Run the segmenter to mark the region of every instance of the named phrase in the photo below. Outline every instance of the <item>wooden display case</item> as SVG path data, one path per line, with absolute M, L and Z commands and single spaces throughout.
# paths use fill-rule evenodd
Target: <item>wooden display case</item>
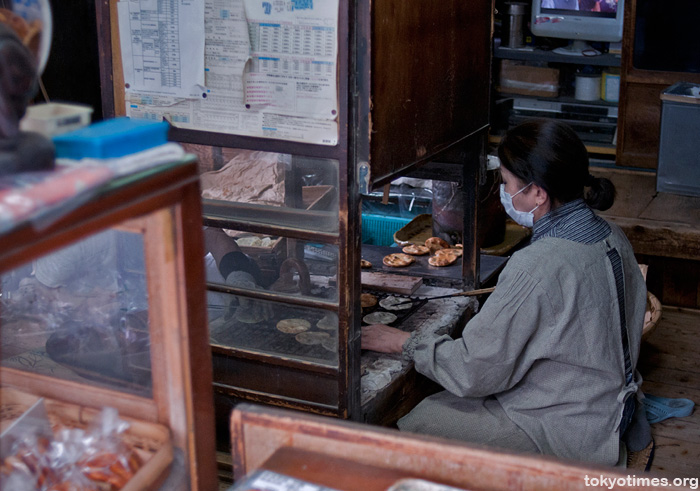
M 103 406 L 118 409 L 119 417 L 131 422 L 133 437 L 153 444 L 136 489 L 152 488 L 168 479 L 168 489 L 215 489 L 216 483 L 211 358 L 206 325 L 202 237 L 190 230 L 201 230 L 201 205 L 197 167 L 193 157 L 106 181 L 76 199 L 60 201 L 50 208 L 40 208 L 40 221 L 31 216 L 9 226 L 0 236 L 0 271 L 2 275 L 0 375 L 3 428 L 19 415 L 5 408 L 27 408 L 40 397 L 46 398 L 48 417 L 69 427 L 85 426 Z M 45 189 L 56 189 L 57 181 L 51 174 L 42 181 Z
M 243 403 L 233 411 L 231 421 L 233 477 L 241 490 L 251 489 L 243 479 L 263 470 L 277 474 L 279 483 L 287 476 L 308 483 L 309 487 L 324 486 L 340 490 L 386 490 L 441 491 L 470 490 L 585 490 L 603 483 L 624 482 L 629 489 L 664 489 L 662 479 L 654 474 L 630 476 L 627 470 L 567 461 L 547 456 L 520 454 L 423 435 L 409 434 L 393 429 L 373 428 L 346 421 L 336 421 Z M 665 482 L 667 486 L 677 489 L 686 489 L 677 483 Z
M 334 80 L 337 97 L 337 139 L 332 143 L 246 135 L 226 127 L 215 131 L 174 124 L 170 139 L 207 150 L 215 164 L 201 171 L 218 171 L 222 160 L 234 159 L 242 152 L 263 152 L 251 158 L 278 156 L 283 175 L 284 198 L 275 204 L 239 200 L 203 199 L 205 226 L 285 239 L 285 248 L 259 258 L 264 279 L 256 286 L 208 279 L 209 294 L 220 294 L 219 319 L 213 319 L 217 311 L 210 308 L 215 390 L 219 403 L 217 419 L 226 429 L 228 411 L 235 401 L 248 400 L 343 418 L 362 419 L 360 325 L 361 194 L 403 175 L 414 174 L 464 183 L 464 256 L 461 269 L 455 268 L 456 278 L 462 288 L 479 287 L 479 245 L 476 240 L 477 182 L 485 164 L 484 153 L 488 123 L 492 2 L 434 0 L 410 5 L 400 0 L 360 1 L 338 0 L 337 20 L 316 27 L 324 32 L 333 31 L 337 45 Z M 117 10 L 117 0 L 102 0 L 97 9 L 104 110 L 106 116 L 128 115 L 133 110 L 125 101 L 124 67 Z M 289 317 L 309 320 L 310 330 L 329 334 L 325 344 L 303 345 L 276 329 L 276 323 Z M 289 269 L 294 279 L 305 274 L 284 262 L 291 259 L 306 263 L 312 285 L 311 293 L 281 291 L 271 287 Z M 321 186 L 329 191 L 306 207 L 306 186 Z M 241 303 L 251 308 L 246 320 L 262 319 L 259 323 L 244 322 L 240 316 Z M 307 10 L 312 2 L 281 2 Z M 235 188 L 251 182 L 240 178 Z M 216 109 L 231 110 L 227 105 Z

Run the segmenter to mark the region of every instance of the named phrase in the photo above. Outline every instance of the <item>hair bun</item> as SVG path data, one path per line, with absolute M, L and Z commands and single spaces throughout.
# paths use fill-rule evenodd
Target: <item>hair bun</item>
M 613 204 L 616 194 L 615 186 L 607 177 L 597 178 L 589 174 L 586 180 L 586 186 L 592 188 L 586 193 L 585 202 L 592 208 L 599 211 L 604 211 L 610 208 Z

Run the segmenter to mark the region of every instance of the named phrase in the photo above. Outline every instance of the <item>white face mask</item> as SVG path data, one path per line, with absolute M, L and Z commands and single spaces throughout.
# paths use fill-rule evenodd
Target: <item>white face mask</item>
M 505 184 L 500 184 L 500 200 L 507 214 L 517 223 L 528 228 L 532 228 L 534 224 L 534 216 L 533 212 L 540 206 L 538 205 L 529 212 L 520 211 L 515 209 L 513 205 L 512 199 L 530 186 L 533 183 L 529 183 L 513 195 L 512 196 L 505 191 Z

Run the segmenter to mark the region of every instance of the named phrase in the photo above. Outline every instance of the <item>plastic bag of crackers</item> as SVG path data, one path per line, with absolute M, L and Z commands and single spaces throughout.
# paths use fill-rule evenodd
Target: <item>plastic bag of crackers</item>
M 105 408 L 87 429 L 63 427 L 54 427 L 50 436 L 38 431 L 25 433 L 13 442 L 8 456 L 4 457 L 0 471 L 0 488 L 20 491 L 29 490 L 52 491 L 109 491 L 122 489 L 142 465 L 137 453 L 122 439 L 122 434 L 128 428 L 129 424 L 119 419 L 117 411 L 112 408 Z

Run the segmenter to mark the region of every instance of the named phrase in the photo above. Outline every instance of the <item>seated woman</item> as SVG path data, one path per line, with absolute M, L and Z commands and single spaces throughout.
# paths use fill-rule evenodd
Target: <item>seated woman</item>
M 610 208 L 615 196 L 611 181 L 590 176 L 587 149 L 570 127 L 554 120 L 526 122 L 508 131 L 497 152 L 501 162 L 501 200 L 508 214 L 523 226 L 534 227 L 530 244 L 513 254 L 499 277 L 496 289 L 466 326 L 460 339 L 436 335 L 421 337 L 382 325 L 363 327 L 362 348 L 383 352 L 400 352 L 414 362 L 416 370 L 442 385 L 445 390 L 427 398 L 397 423 L 401 430 L 435 435 L 515 450 L 610 465 L 618 461 L 622 440 L 631 450 L 640 451 L 652 441 L 642 405 L 636 402 L 641 379 L 636 370 L 646 304 L 646 286 L 628 240 L 617 226 L 607 222 L 592 210 Z

